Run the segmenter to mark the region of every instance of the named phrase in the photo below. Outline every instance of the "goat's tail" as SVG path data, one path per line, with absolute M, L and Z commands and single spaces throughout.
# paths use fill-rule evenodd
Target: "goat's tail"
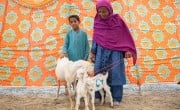
M 107 80 L 109 74 L 108 70 L 104 75 L 104 76 Z

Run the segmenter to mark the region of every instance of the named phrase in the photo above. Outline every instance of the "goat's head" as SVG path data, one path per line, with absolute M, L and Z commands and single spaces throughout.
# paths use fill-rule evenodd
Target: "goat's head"
M 90 72 L 91 70 L 92 72 L 94 68 L 92 64 L 93 63 L 91 63 L 87 61 L 81 60 L 79 60 L 75 62 L 74 65 L 76 68 L 82 68 L 80 67 L 86 68 L 86 71 Z
M 93 90 L 94 92 L 95 87 L 94 89 L 95 82 L 92 78 L 88 77 L 87 79 L 86 77 L 85 84 L 87 89 L 92 92 Z
M 76 74 L 77 80 L 79 79 L 83 79 L 87 77 L 88 77 L 88 76 L 87 72 L 86 67 L 82 67 L 80 68 L 76 71 L 77 75 Z

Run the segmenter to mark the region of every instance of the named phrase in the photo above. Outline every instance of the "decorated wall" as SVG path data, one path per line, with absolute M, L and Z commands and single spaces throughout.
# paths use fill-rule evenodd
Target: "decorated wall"
M 93 19 L 96 13 L 95 5 L 96 1 L 92 0 L 0 0 L 0 86 L 47 86 L 56 85 L 55 68 L 57 59 L 60 55 L 61 48 L 63 44 L 65 35 L 69 29 L 71 29 L 68 23 L 67 17 L 72 14 L 76 14 L 80 16 L 81 20 L 81 28 L 85 30 L 88 34 L 90 44 L 91 44 L 93 29 Z M 154 83 L 158 83 L 175 82 L 180 81 L 180 0 L 112 0 L 112 5 L 115 13 L 118 13 L 126 22 L 132 34 L 136 44 L 138 55 L 137 65 L 133 66 L 132 63 L 132 59 L 125 59 L 127 82 L 135 84 Z

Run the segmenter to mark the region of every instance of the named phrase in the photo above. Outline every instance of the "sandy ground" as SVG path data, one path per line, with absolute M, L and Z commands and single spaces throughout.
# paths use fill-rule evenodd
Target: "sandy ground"
M 4 87 L 0 87 L 0 110 L 70 110 L 70 105 L 68 99 L 66 95 L 61 94 L 57 100 L 55 100 L 56 92 L 56 88 L 32 88 L 28 89 L 23 87 L 21 88 L 16 88 L 10 87 L 6 88 Z M 144 86 L 141 91 L 141 94 L 138 93 L 138 89 L 137 88 L 129 87 L 125 87 L 125 89 L 123 99 L 120 106 L 112 108 L 109 107 L 109 104 L 104 104 L 103 106 L 97 105 L 96 106 L 96 110 L 180 110 L 180 85 L 176 86 L 172 86 L 174 87 L 169 86 L 165 86 L 161 87 L 162 86 L 150 87 Z M 81 103 L 80 110 L 84 110 L 84 105 L 83 100 Z

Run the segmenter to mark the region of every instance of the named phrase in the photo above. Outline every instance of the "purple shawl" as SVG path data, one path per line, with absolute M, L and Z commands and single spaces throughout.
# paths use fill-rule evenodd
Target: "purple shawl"
M 118 14 L 113 14 L 113 10 L 111 5 L 109 1 L 105 0 L 101 0 L 97 2 L 96 7 L 96 11 L 97 9 L 103 6 L 107 8 L 108 9 L 110 14 L 108 18 L 106 19 L 101 19 L 101 17 L 97 14 L 96 14 L 94 22 L 94 27 L 93 40 L 99 45 L 105 48 L 112 50 L 118 51 L 122 51 L 126 52 L 128 51 L 132 53 L 133 60 L 133 64 L 137 63 L 136 62 L 137 57 L 135 44 L 133 39 L 128 28 L 125 23 L 122 19 Z

